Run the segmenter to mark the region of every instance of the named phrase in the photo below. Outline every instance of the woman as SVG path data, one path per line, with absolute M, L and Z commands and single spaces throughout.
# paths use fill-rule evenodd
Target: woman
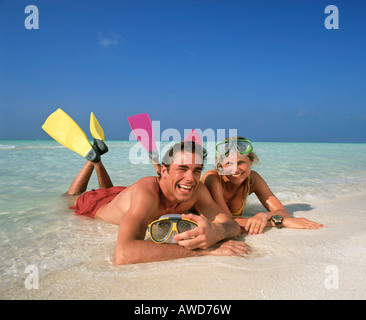
M 234 216 L 242 216 L 248 195 L 254 192 L 259 200 L 269 212 L 259 212 L 251 218 L 236 218 L 235 220 L 247 231 L 249 235 L 262 233 L 265 227 L 269 226 L 310 229 L 316 229 L 324 226 L 304 218 L 291 218 L 290 214 L 272 192 L 261 176 L 257 172 L 250 170 L 253 163 L 258 160 L 256 155 L 249 140 L 241 137 L 230 137 L 221 142 L 216 145 L 216 169 L 208 171 L 202 176 L 202 181 L 209 190 L 214 200 L 229 214 Z

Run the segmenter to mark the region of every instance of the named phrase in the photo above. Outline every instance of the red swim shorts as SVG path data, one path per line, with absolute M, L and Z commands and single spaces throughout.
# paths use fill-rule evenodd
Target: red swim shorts
M 106 189 L 97 189 L 86 192 L 77 198 L 75 206 L 69 208 L 74 210 L 76 214 L 80 215 L 84 215 L 93 218 L 98 210 L 105 204 L 112 201 L 115 197 L 127 187 L 119 186 L 115 186 L 117 187 L 113 187 Z

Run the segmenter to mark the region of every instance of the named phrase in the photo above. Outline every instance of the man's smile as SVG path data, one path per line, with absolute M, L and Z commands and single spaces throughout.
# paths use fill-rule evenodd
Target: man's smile
M 187 193 L 188 194 L 193 188 L 193 186 L 191 185 L 181 184 L 176 185 L 178 186 L 179 190 L 183 192 L 183 193 Z

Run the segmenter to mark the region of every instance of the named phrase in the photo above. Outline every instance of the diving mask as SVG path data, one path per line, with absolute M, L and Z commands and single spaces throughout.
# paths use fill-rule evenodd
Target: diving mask
M 245 154 L 251 152 L 253 149 L 250 141 L 245 139 L 228 139 L 230 140 L 225 140 L 220 142 L 216 144 L 216 153 L 220 155 L 227 155 L 229 152 L 231 148 L 235 148 L 236 151 L 241 154 Z
M 199 225 L 197 223 L 191 220 L 187 219 L 181 217 L 181 214 L 167 214 L 169 215 L 164 215 L 157 220 L 152 222 L 148 227 L 148 231 L 151 239 L 156 243 L 165 243 L 163 242 L 172 243 L 177 243 L 174 239 L 174 234 L 182 233 L 194 229 Z

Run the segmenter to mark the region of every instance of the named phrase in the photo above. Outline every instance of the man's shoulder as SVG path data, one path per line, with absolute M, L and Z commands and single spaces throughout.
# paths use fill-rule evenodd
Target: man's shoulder
M 140 179 L 130 186 L 131 190 L 133 190 L 135 192 L 149 193 L 154 194 L 158 193 L 159 189 L 159 185 L 157 181 L 157 179 L 158 178 L 150 176 L 152 177 L 145 177 Z
M 129 203 L 134 203 L 135 208 L 141 205 L 146 206 L 150 206 L 153 204 L 158 204 L 159 194 L 159 189 L 158 184 L 155 177 L 146 177 L 139 180 L 132 184 L 125 190 L 123 195 L 120 199 L 120 203 L 124 203 L 124 201 L 129 201 Z
M 200 200 L 201 197 L 206 195 L 208 191 L 208 189 L 206 185 L 201 181 L 200 181 L 197 187 L 195 194 L 195 198 L 198 200 Z

